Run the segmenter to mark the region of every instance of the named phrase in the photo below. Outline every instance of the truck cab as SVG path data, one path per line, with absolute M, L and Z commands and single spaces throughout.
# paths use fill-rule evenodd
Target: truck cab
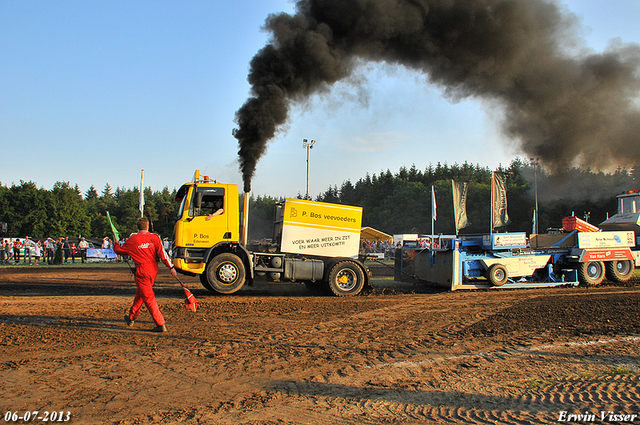
M 600 224 L 599 227 L 604 230 L 631 230 L 635 232 L 637 237 L 640 233 L 640 191 L 635 190 L 633 191 L 629 191 L 617 196 L 618 202 L 618 212 Z
M 633 265 L 635 268 L 640 267 L 640 230 L 640 191 L 636 190 L 631 190 L 617 196 L 618 202 L 618 209 L 617 213 L 606 220 L 599 225 L 601 229 L 609 231 L 633 231 L 635 244 L 631 243 L 631 251 L 633 258 Z M 629 270 L 631 275 L 633 272 L 630 262 L 616 262 L 616 267 L 621 267 L 625 270 Z
M 202 283 L 208 290 L 210 286 L 206 277 L 206 266 L 211 258 L 221 252 L 235 253 L 240 249 L 239 242 L 240 232 L 238 186 L 233 184 L 223 184 L 209 178 L 196 171 L 193 181 L 182 185 L 176 195 L 176 201 L 181 203 L 178 213 L 178 219 L 174 228 L 173 240 L 174 244 L 173 257 L 174 265 L 179 272 L 189 275 L 200 275 Z M 231 290 L 227 287 L 221 289 Z

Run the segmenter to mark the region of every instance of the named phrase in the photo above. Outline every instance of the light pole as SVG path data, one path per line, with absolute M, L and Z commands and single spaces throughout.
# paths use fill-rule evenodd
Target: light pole
M 314 143 L 315 145 L 315 140 L 311 140 L 310 143 L 307 139 L 303 139 L 303 148 L 306 149 L 307 153 L 307 157 L 306 161 L 307 163 L 307 167 L 306 192 L 305 199 L 309 200 L 309 152 L 311 148 L 312 150 Z
M 539 163 L 539 158 L 530 158 L 531 165 L 534 167 L 534 180 L 535 202 L 535 223 L 534 230 L 535 234 L 538 234 L 539 219 L 538 208 L 538 200 L 537 177 L 537 170 Z

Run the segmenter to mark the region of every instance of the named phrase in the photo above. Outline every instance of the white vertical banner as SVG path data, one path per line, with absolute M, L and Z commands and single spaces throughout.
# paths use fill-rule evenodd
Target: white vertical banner
M 432 220 L 432 235 L 435 235 L 435 221 L 437 217 L 437 209 L 434 184 L 433 186 L 432 184 L 432 200 L 431 204 Z
M 140 187 L 139 192 L 140 190 L 139 199 L 139 208 L 141 216 L 142 218 L 144 215 L 144 207 L 145 203 L 144 198 L 144 188 L 143 184 L 144 174 L 144 169 L 142 169 L 141 174 L 141 180 Z
M 435 193 L 435 189 L 433 185 L 432 186 L 432 201 L 431 205 L 432 213 L 432 220 L 436 220 L 437 218 L 437 209 Z

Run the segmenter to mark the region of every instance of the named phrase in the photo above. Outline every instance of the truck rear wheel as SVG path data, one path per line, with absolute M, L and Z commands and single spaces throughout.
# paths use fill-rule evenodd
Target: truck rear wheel
M 245 270 L 243 262 L 237 255 L 230 253 L 223 253 L 216 256 L 209 261 L 205 272 L 207 281 L 210 286 L 212 291 L 222 294 L 231 294 L 236 292 L 244 285 L 245 279 Z
M 580 263 L 578 270 L 578 278 L 581 283 L 591 286 L 594 285 L 599 285 L 603 281 L 605 274 L 605 268 L 603 263 L 599 261 L 593 261 L 591 262 Z
M 330 271 L 328 277 L 328 288 L 331 293 L 337 296 L 354 296 L 359 294 L 362 290 L 364 286 L 365 277 L 361 268 L 356 264 L 350 261 L 339 261 Z
M 605 263 L 606 272 L 606 276 L 609 280 L 617 282 L 625 282 L 630 279 L 633 274 L 635 269 L 635 265 L 631 261 L 627 260 L 617 260 L 613 261 L 609 261 Z
M 494 264 L 488 268 L 488 278 L 492 285 L 497 286 L 501 286 L 505 284 L 508 280 L 508 273 L 506 267 L 500 264 Z

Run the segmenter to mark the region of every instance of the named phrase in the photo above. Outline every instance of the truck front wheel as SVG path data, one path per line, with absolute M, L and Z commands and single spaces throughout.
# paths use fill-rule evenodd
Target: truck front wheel
M 606 271 L 606 275 L 607 279 L 617 282 L 625 282 L 630 279 L 633 274 L 635 269 L 635 265 L 631 261 L 627 260 L 618 260 L 614 261 L 610 261 L 605 263 Z
M 603 281 L 605 274 L 605 268 L 603 263 L 599 261 L 593 261 L 591 262 L 580 263 L 578 270 L 578 277 L 580 282 L 590 286 L 595 285 L 599 285 Z
M 229 253 L 222 253 L 211 259 L 208 264 L 205 271 L 206 275 L 206 279 L 211 288 L 204 285 L 206 288 L 221 294 L 231 294 L 236 292 L 244 285 L 245 279 L 245 270 L 243 262 L 237 255 Z
M 199 277 L 200 281 L 204 288 L 210 291 L 214 292 L 214 290 L 212 286 L 210 285 L 208 279 L 206 271 L 205 273 L 199 275 Z
M 334 266 L 330 271 L 328 277 L 328 288 L 333 295 L 340 296 L 354 296 L 359 294 L 362 290 L 364 286 L 365 277 L 361 268 L 356 264 L 350 261 L 341 261 Z

